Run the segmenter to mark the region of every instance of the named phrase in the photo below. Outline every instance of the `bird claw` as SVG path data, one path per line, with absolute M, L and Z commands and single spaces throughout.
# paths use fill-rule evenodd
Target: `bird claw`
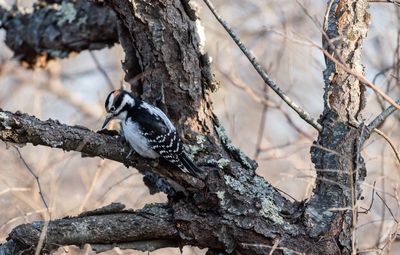
M 134 154 L 134 150 L 131 148 L 127 156 L 126 155 L 126 159 L 127 159 L 132 155 Z

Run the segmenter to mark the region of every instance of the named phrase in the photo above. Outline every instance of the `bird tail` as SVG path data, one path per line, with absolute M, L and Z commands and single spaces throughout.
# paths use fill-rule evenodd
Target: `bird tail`
M 203 172 L 203 170 L 196 165 L 187 155 L 184 151 L 179 157 L 179 158 L 185 169 L 181 169 L 185 172 L 188 172 L 195 176 L 200 176 Z

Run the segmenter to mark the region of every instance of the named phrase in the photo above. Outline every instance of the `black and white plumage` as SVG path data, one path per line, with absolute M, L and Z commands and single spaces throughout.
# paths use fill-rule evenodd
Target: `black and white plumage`
M 121 120 L 122 132 L 123 136 L 134 150 L 141 156 L 154 159 L 160 157 L 165 159 L 176 166 L 184 172 L 198 175 L 201 171 L 191 160 L 186 154 L 183 149 L 183 145 L 175 127 L 165 114 L 160 109 L 137 98 L 130 93 L 124 90 L 115 90 L 110 93 L 107 98 L 105 103 L 105 107 L 108 114 L 102 127 L 103 129 L 111 119 L 117 119 Z

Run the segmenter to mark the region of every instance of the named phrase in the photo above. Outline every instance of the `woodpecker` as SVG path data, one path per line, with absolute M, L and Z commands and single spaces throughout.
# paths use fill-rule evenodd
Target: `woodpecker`
M 127 91 L 120 89 L 111 92 L 107 97 L 105 104 L 107 115 L 102 127 L 103 130 L 111 119 L 120 119 L 122 130 L 121 134 L 129 144 L 133 150 L 143 157 L 154 159 L 161 157 L 174 165 L 182 171 L 196 176 L 203 171 L 194 164 L 184 151 L 182 142 L 173 124 L 161 109 L 139 99 Z

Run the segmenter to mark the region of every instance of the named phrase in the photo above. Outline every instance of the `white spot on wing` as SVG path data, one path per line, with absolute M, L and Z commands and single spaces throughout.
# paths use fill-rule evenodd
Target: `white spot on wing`
M 171 139 L 171 140 L 168 146 L 169 147 L 171 148 L 173 145 L 174 139 Z

